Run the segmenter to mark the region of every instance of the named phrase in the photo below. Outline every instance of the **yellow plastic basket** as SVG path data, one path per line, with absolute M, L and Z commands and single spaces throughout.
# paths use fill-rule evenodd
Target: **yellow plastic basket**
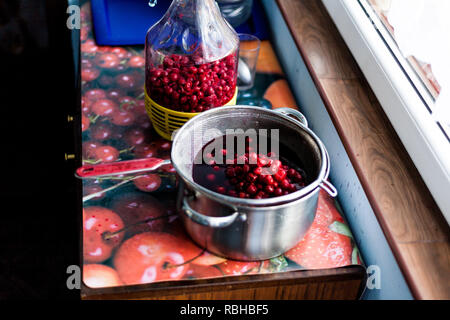
M 179 129 L 182 125 L 195 116 L 200 113 L 179 112 L 169 109 L 162 106 L 158 104 L 150 98 L 145 89 L 145 105 L 147 113 L 149 116 L 156 132 L 165 139 L 172 140 L 172 135 L 175 130 Z M 226 105 L 236 105 L 238 89 L 236 87 L 236 91 L 233 97 Z

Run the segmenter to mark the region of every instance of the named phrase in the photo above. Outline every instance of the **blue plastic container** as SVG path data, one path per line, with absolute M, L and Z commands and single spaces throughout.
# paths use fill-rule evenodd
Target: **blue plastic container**
M 153 7 L 148 6 L 148 0 L 91 0 L 92 15 L 95 38 L 98 45 L 143 45 L 145 40 L 146 33 L 150 27 L 158 21 L 167 10 L 172 1 L 170 0 L 158 0 L 156 5 Z M 265 18 L 263 9 L 258 1 L 254 1 L 252 15 L 246 23 L 235 29 L 239 33 L 247 33 L 255 35 L 262 40 L 268 38 L 268 30 L 265 22 Z

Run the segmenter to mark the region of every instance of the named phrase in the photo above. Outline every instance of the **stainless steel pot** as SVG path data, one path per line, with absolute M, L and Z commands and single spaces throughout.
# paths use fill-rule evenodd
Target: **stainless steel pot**
M 333 196 L 337 195 L 336 189 L 327 181 L 330 165 L 328 154 L 322 142 L 307 126 L 306 121 L 301 113 L 293 109 L 283 108 L 272 110 L 246 106 L 231 106 L 213 109 L 202 113 L 186 123 L 177 133 L 173 141 L 172 154 L 172 163 L 180 177 L 179 189 L 177 202 L 181 217 L 187 232 L 198 245 L 218 255 L 239 260 L 265 260 L 279 255 L 290 249 L 300 241 L 314 220 L 320 187 Z M 303 189 L 281 197 L 262 199 L 241 199 L 220 194 L 207 189 L 192 180 L 192 170 L 195 157 L 205 144 L 216 138 L 225 134 L 227 129 L 253 129 L 279 129 L 280 141 L 297 153 L 300 154 L 308 176 L 312 178 L 309 184 Z
M 153 159 L 140 159 L 96 165 L 89 165 L 79 168 L 76 173 L 77 178 L 85 179 L 122 174 L 135 174 L 155 170 L 161 166 L 171 162 L 180 178 L 179 191 L 177 197 L 177 203 L 181 218 L 188 233 L 197 244 L 218 255 L 239 260 L 264 260 L 280 255 L 291 248 L 300 241 L 314 220 L 317 205 L 319 190 L 324 188 L 332 197 L 337 195 L 336 190 L 327 180 L 330 168 L 330 162 L 326 149 L 320 140 L 307 126 L 306 120 L 300 112 L 287 108 L 271 110 L 247 106 L 232 106 L 213 109 L 202 113 L 191 119 L 178 130 L 173 141 L 171 160 Z M 229 129 L 256 129 L 279 129 L 279 140 L 300 156 L 309 181 L 308 185 L 299 191 L 279 197 L 263 199 L 243 199 L 224 195 L 211 191 L 193 181 L 192 176 L 194 159 L 206 144 L 215 138 L 225 135 Z M 95 194 L 87 196 L 92 198 Z

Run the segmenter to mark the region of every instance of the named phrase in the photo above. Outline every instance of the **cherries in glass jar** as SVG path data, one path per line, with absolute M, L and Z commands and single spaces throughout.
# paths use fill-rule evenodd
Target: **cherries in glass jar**
M 233 98 L 236 89 L 237 73 L 237 51 L 219 60 L 207 63 L 201 63 L 202 58 L 194 55 L 182 55 L 174 54 L 163 57 L 163 61 L 160 65 L 147 67 L 146 82 L 146 86 L 147 92 L 151 99 L 162 106 L 177 111 L 195 113 L 205 111 L 216 107 L 225 105 Z

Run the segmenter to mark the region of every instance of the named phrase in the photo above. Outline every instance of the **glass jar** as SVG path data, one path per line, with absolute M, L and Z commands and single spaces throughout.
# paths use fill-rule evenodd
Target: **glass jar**
M 161 20 L 149 29 L 146 39 L 146 92 L 150 102 L 171 110 L 187 113 L 197 113 L 228 104 L 235 96 L 236 92 L 239 39 L 235 31 L 223 17 L 217 5 L 214 0 L 174 0 Z

